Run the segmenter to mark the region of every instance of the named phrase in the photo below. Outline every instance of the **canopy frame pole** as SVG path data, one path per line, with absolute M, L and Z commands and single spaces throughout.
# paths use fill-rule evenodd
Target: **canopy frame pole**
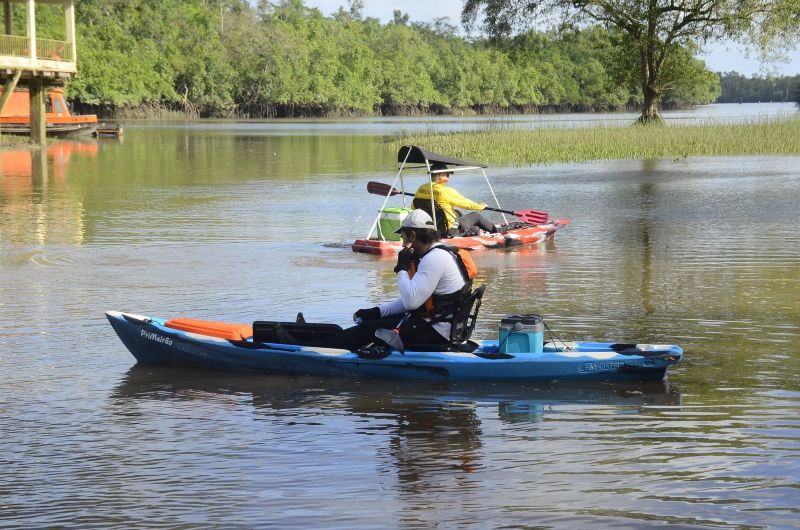
M 495 203 L 498 209 L 502 209 L 502 208 L 497 198 L 492 186 L 484 169 L 482 167 L 481 170 L 489 188 L 492 196 L 493 196 Z M 507 219 L 504 213 L 500 213 L 503 218 L 504 224 L 509 224 Z
M 402 173 L 411 151 L 410 148 L 403 161 L 393 182 L 389 192 L 386 196 L 372 224 L 366 237 L 366 241 L 370 239 L 373 231 L 377 229 L 380 217 L 391 195 L 391 188 L 394 188 L 397 183 L 398 179 L 400 180 L 402 189 Z M 405 208 L 405 195 L 403 195 L 403 205 Z
M 433 220 L 434 230 L 438 231 L 436 210 L 435 207 L 435 200 L 433 186 L 433 178 L 432 167 L 427 158 L 425 160 L 429 177 L 429 192 L 431 204 L 432 220 Z
M 398 178 L 400 182 L 401 191 L 405 192 L 404 184 L 403 171 L 411 151 L 409 150 L 399 169 L 398 174 L 395 179 L 393 186 L 393 188 L 395 183 L 396 185 Z M 402 195 L 402 202 L 404 209 L 406 206 L 406 197 L 404 192 Z

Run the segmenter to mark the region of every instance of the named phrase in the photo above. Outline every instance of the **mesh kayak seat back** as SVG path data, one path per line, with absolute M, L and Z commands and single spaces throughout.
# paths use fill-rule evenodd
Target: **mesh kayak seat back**
M 474 330 L 481 304 L 482 297 L 486 289 L 486 285 L 482 285 L 476 289 L 470 294 L 454 317 L 451 326 L 451 330 L 448 345 L 411 343 L 406 345 L 406 350 L 427 351 L 443 351 L 441 350 L 471 352 L 476 350 L 479 345 L 474 342 L 469 340 Z
M 435 201 L 434 204 L 435 216 L 431 209 L 431 201 L 428 199 L 421 199 L 415 198 L 412 202 L 412 206 L 416 209 L 421 209 L 430 215 L 432 219 L 435 219 L 436 226 L 439 232 L 441 237 L 445 238 L 448 237 L 447 222 L 444 210 Z

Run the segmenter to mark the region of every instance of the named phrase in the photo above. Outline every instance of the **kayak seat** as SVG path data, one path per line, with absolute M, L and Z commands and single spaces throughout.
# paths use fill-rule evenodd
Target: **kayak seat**
M 319 341 L 336 335 L 342 331 L 342 327 L 336 324 L 324 323 L 292 322 L 262 321 L 253 321 L 253 341 L 280 344 L 289 344 L 301 346 L 309 346 L 314 345 Z
M 435 201 L 434 204 L 435 216 L 431 209 L 431 201 L 428 199 L 421 199 L 415 198 L 412 202 L 412 206 L 416 209 L 421 209 L 430 215 L 432 219 L 435 219 L 436 226 L 440 234 L 440 237 L 445 238 L 450 237 L 446 228 L 447 222 L 445 214 L 442 208 Z
M 188 318 L 177 318 L 166 321 L 164 325 L 170 328 L 192 333 L 235 341 L 242 341 L 247 339 L 253 335 L 253 327 L 247 324 L 219 322 L 215 321 L 210 321 Z
M 405 344 L 406 350 L 419 351 L 428 351 L 433 352 L 446 351 L 474 352 L 479 349 L 479 344 L 469 340 L 474 329 L 486 285 L 482 285 L 473 291 L 459 310 L 454 317 L 449 338 L 449 344 L 438 344 L 416 343 L 409 342 Z
M 459 345 L 466 342 L 471 336 L 474 330 L 476 323 L 486 285 L 481 285 L 470 294 L 455 315 L 451 326 L 450 341 L 450 345 Z

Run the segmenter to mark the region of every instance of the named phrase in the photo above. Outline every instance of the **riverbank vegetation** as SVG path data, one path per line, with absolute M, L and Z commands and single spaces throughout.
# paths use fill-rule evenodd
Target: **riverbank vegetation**
M 447 17 L 429 22 L 409 22 L 409 15 L 398 10 L 390 23 L 363 17 L 359 0 L 329 17 L 297 0 L 251 2 L 239 0 L 75 0 L 79 74 L 67 87 L 68 96 L 78 111 L 96 113 L 102 116 L 167 116 L 176 111 L 195 117 L 269 117 L 594 111 L 631 109 L 642 105 L 641 88 L 622 66 L 630 61 L 629 47 L 619 35 L 599 27 L 564 27 L 549 32 L 531 31 L 512 37 L 489 39 L 464 37 Z M 694 58 L 691 46 L 677 47 L 664 68 L 676 74 L 661 96 L 661 103 L 668 108 L 713 102 L 719 96 L 719 77 Z M 46 15 L 59 6 L 37 5 L 37 28 L 41 38 L 63 38 L 63 17 Z M 24 11 L 16 8 L 14 26 L 24 34 Z
M 707 43 L 732 39 L 747 43 L 751 49 L 758 49 L 762 56 L 773 55 L 799 42 L 798 0 L 739 0 L 734 3 L 723 0 L 709 0 L 701 2 L 611 2 L 600 0 L 465 0 L 461 20 L 469 27 L 480 21 L 480 27 L 494 38 L 504 37 L 526 28 L 549 24 L 553 27 L 578 24 L 600 24 L 617 38 L 625 50 L 618 61 L 619 71 L 638 81 L 642 100 L 638 122 L 644 124 L 661 123 L 662 100 L 666 91 L 675 83 L 685 79 L 687 75 L 681 55 L 698 42 Z
M 721 94 L 717 101 L 719 103 L 749 103 L 772 102 L 795 102 L 800 103 L 800 75 L 790 76 L 762 76 L 756 75 L 749 78 L 735 72 L 725 72 L 720 75 Z
M 521 165 L 594 160 L 627 159 L 685 158 L 691 156 L 726 156 L 780 154 L 800 155 L 800 118 L 761 120 L 738 124 L 665 125 L 660 127 L 630 126 L 604 126 L 589 128 L 549 128 L 530 130 L 493 130 L 420 134 L 398 134 L 390 140 L 389 148 L 396 151 L 402 145 L 423 145 L 428 149 L 459 158 L 497 165 Z

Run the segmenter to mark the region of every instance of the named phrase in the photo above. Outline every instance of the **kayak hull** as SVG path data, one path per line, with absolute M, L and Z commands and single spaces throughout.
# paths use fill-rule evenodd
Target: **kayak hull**
M 547 239 L 552 237 L 559 228 L 570 223 L 569 219 L 558 219 L 543 225 L 535 225 L 510 230 L 495 234 L 486 233 L 482 235 L 448 238 L 444 240 L 447 244 L 468 250 L 499 249 L 522 245 L 533 245 L 541 243 Z M 359 239 L 353 243 L 352 250 L 356 252 L 387 256 L 396 255 L 402 247 L 401 241 L 387 241 L 376 239 Z
M 672 345 L 620 345 L 612 343 L 577 342 L 567 343 L 568 348 L 548 343 L 542 353 L 515 353 L 509 358 L 497 358 L 497 340 L 480 341 L 475 352 L 393 352 L 381 359 L 368 359 L 346 350 L 253 342 L 252 340 L 228 340 L 167 327 L 163 319 L 110 311 L 106 316 L 119 337 L 140 364 L 192 366 L 222 370 L 268 372 L 321 376 L 468 381 L 647 381 L 664 379 L 669 366 L 680 362 L 683 353 L 680 347 Z M 622 352 L 614 350 L 620 346 L 632 346 Z

